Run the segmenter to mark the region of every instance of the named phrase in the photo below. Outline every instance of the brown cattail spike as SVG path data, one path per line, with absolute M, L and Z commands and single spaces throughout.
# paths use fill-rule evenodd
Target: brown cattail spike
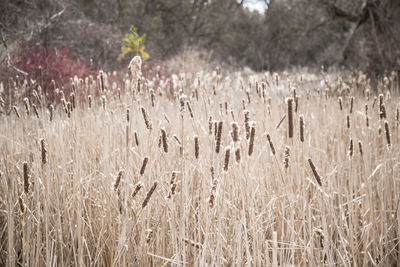
M 148 192 L 142 204 L 142 209 L 146 207 L 149 201 L 157 186 L 158 182 L 156 180 L 153 185 Z
M 148 162 L 148 157 L 145 157 L 143 160 L 143 161 L 140 171 L 140 172 L 141 177 L 144 173 L 146 168 L 146 166 Z
M 230 148 L 229 146 L 225 148 L 225 152 L 224 165 L 224 171 L 227 172 L 229 167 L 230 153 Z
M 287 99 L 288 109 L 288 134 L 289 138 L 291 138 L 293 137 L 294 129 L 294 125 L 293 121 L 294 117 L 293 110 L 293 98 L 289 98 Z
M 270 136 L 271 135 L 267 134 L 267 138 L 270 148 L 272 154 L 275 155 L 276 153 L 275 149 Z
M 303 142 L 304 142 L 304 116 L 302 115 L 300 115 L 300 141 Z
M 244 113 L 245 123 L 246 139 L 249 139 L 250 135 L 250 131 L 249 118 L 249 112 L 248 110 L 244 110 L 243 113 Z
M 29 191 L 29 177 L 28 164 L 29 163 L 25 162 L 23 164 L 23 175 L 24 187 L 24 191 L 26 195 Z
M 385 124 L 385 129 L 387 144 L 388 149 L 392 148 L 391 147 L 391 138 L 389 126 L 388 121 L 385 121 L 384 126 Z
M 241 159 L 241 155 L 240 148 L 237 148 L 235 152 L 235 158 L 237 163 L 240 163 Z
M 350 100 L 350 109 L 349 113 L 352 114 L 353 110 L 354 102 L 354 97 L 352 96 Z
M 232 131 L 231 133 L 232 139 L 235 143 L 239 141 L 239 127 L 237 122 L 232 122 L 231 127 L 232 125 Z
M 20 115 L 16 106 L 13 106 L 13 109 L 17 117 L 20 118 Z
M 309 157 L 308 161 L 314 176 L 319 185 L 322 186 L 321 178 L 317 171 L 315 166 L 310 158 Z
M 33 109 L 35 114 L 38 119 L 39 119 L 39 115 L 38 110 L 35 104 L 32 104 Z
M 50 105 L 49 108 L 50 117 L 49 118 L 50 122 L 54 121 L 53 120 L 54 114 L 54 106 L 52 105 Z
M 290 149 L 291 148 L 287 146 L 285 147 L 284 158 L 284 165 L 285 169 L 288 169 L 289 165 Z
M 148 130 L 152 130 L 152 124 L 148 117 L 146 110 L 144 107 L 141 107 L 141 110 L 143 117 L 146 127 Z
M 347 115 L 347 128 L 350 129 L 351 125 L 351 120 L 349 115 Z
M 359 149 L 361 157 L 363 156 L 363 152 L 362 143 L 360 140 L 358 141 Z
M 253 126 L 251 128 L 250 132 L 249 147 L 248 152 L 248 156 L 251 156 L 254 150 L 254 146 L 255 134 L 255 126 L 253 122 Z
M 132 198 L 135 197 L 143 186 L 141 182 L 140 182 L 136 184 L 134 190 L 132 194 Z
M 343 105 L 342 101 L 343 103 L 342 97 L 339 97 L 338 100 L 339 105 L 341 112 L 343 109 Z
M 165 129 L 161 129 L 161 138 L 163 149 L 164 152 L 167 153 L 168 153 L 168 148 L 167 135 Z
M 122 169 L 118 174 L 116 180 L 114 184 L 114 190 L 117 190 L 121 181 L 122 176 L 123 172 Z
M 350 139 L 349 151 L 349 155 L 350 159 L 352 158 L 354 153 L 354 148 L 353 141 L 354 140 Z
M 222 130 L 223 122 L 221 121 L 219 122 L 218 123 L 218 127 L 216 139 L 216 153 L 218 154 L 220 150 L 221 142 Z
M 46 150 L 45 140 L 43 139 L 40 140 L 41 148 L 41 161 L 43 165 L 47 163 L 47 148 Z
M 194 137 L 194 141 L 195 147 L 194 145 L 195 151 L 195 158 L 198 159 L 199 157 L 199 138 L 196 134 Z

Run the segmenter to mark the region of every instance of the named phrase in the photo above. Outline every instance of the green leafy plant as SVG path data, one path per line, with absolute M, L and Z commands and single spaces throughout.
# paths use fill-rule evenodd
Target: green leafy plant
M 121 52 L 119 56 L 118 57 L 118 61 L 120 61 L 126 57 L 126 55 L 132 52 L 141 57 L 143 61 L 146 61 L 150 56 L 145 50 L 144 41 L 145 43 L 146 37 L 146 33 L 141 36 L 137 33 L 137 31 L 136 27 L 132 26 L 131 25 L 129 33 L 125 34 L 125 38 L 124 36 L 123 41 L 124 44 L 121 48 Z

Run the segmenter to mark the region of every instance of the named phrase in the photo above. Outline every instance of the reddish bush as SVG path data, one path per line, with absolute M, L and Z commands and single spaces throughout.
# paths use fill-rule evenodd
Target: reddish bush
M 65 48 L 60 50 L 54 49 L 46 50 L 42 47 L 37 47 L 35 48 L 27 48 L 21 49 L 22 53 L 19 55 L 19 59 L 17 65 L 20 69 L 28 73 L 30 79 L 36 80 L 37 84 L 41 86 L 44 93 L 49 100 L 54 100 L 54 94 L 51 82 L 53 79 L 56 83 L 56 87 L 60 88 L 64 86 L 65 93 L 69 93 L 71 89 L 70 78 L 72 78 L 76 75 L 80 78 L 84 78 L 90 75 L 96 77 L 97 72 L 93 70 L 85 63 L 79 60 L 75 60 L 70 57 L 69 48 Z

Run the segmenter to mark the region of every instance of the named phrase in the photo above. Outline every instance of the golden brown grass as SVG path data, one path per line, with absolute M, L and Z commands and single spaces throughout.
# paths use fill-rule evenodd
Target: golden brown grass
M 76 91 L 71 103 L 64 99 L 65 104 L 49 103 L 36 91 L 34 99 L 9 103 L 10 115 L 0 114 L 0 265 L 22 266 L 135 266 L 190 265 L 285 266 L 291 265 L 314 266 L 352 266 L 394 265 L 400 260 L 399 245 L 400 222 L 399 207 L 399 151 L 398 94 L 385 95 L 390 88 L 378 86 L 380 94 L 364 94 L 355 88 L 369 88 L 367 81 L 353 77 L 342 77 L 340 88 L 337 75 L 329 74 L 316 76 L 305 73 L 247 75 L 240 73 L 222 76 L 216 72 L 180 75 L 156 84 L 153 80 L 118 81 L 113 75 L 103 72 L 97 78 L 75 84 Z M 114 81 L 122 85 L 118 94 L 110 89 Z M 87 90 L 92 96 L 80 96 L 81 90 Z

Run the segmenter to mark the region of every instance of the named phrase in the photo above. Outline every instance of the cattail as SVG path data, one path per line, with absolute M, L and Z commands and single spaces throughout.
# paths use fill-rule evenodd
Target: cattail
M 300 115 L 300 141 L 303 142 L 304 142 L 304 116 L 302 115 Z
M 380 114 L 380 119 L 386 119 L 386 109 L 384 104 L 381 105 Z
M 218 123 L 218 129 L 216 139 L 216 153 L 218 154 L 220 150 L 221 141 L 222 131 L 223 122 L 221 121 L 219 122 Z
M 288 146 L 285 147 L 284 158 L 284 165 L 285 169 L 288 169 L 289 165 L 290 149 L 290 147 Z
M 193 118 L 194 118 L 192 109 L 189 101 L 187 101 L 186 104 L 189 111 L 190 117 Z
M 347 127 L 349 130 L 351 126 L 351 122 L 350 117 L 351 116 L 347 115 Z
M 164 112 L 163 115 L 168 124 L 170 123 L 170 121 L 168 117 Z
M 154 90 L 152 89 L 150 89 L 150 94 L 151 104 L 153 108 L 155 105 L 155 100 L 154 102 L 155 97 Z
M 354 152 L 353 141 L 351 138 L 350 140 L 349 153 L 348 154 L 351 160 L 351 158 L 352 158 L 354 153 L 352 152 Z
M 152 124 L 148 117 L 148 115 L 145 108 L 143 107 L 141 107 L 141 110 L 143 117 L 146 127 L 148 130 L 152 130 Z
M 360 154 L 362 158 L 363 155 L 362 142 L 359 140 L 358 142 Z
M 135 186 L 134 190 L 132 194 L 132 198 L 134 198 L 138 193 L 143 186 L 144 185 L 140 182 L 138 182 Z
M 13 109 L 18 118 L 20 118 L 20 115 L 16 106 L 13 106 Z
M 29 99 L 28 98 L 24 98 L 24 103 L 26 111 L 26 114 L 29 115 L 30 111 Z
M 50 117 L 49 118 L 50 122 L 54 121 L 53 120 L 54 114 L 53 115 L 54 111 L 54 106 L 52 105 L 49 106 Z
M 209 135 L 212 135 L 213 124 L 213 120 L 211 115 L 209 118 L 208 124 L 209 128 L 208 126 L 209 130 Z
M 350 100 L 350 109 L 349 113 L 352 114 L 353 110 L 354 101 L 354 97 L 352 96 Z
M 32 104 L 33 109 L 35 114 L 38 119 L 39 119 L 39 115 L 38 110 L 35 104 Z
M 267 134 L 267 138 L 270 148 L 272 154 L 275 155 L 276 153 L 275 149 L 270 136 L 271 135 Z
M 195 158 L 198 159 L 199 157 L 199 138 L 196 134 L 194 137 L 195 149 Z
M 237 122 L 232 122 L 232 130 L 231 134 L 233 142 L 235 142 L 235 143 L 239 141 L 239 126 Z
M 244 110 L 243 113 L 244 113 L 245 123 L 246 139 L 249 139 L 250 135 L 250 131 L 249 118 L 249 112 L 248 110 Z
M 381 111 L 382 106 L 384 103 L 384 95 L 383 94 L 379 94 L 379 111 Z
M 146 240 L 146 243 L 149 243 L 151 241 L 153 234 L 153 230 L 152 229 L 148 229 L 146 230 L 148 233 Z
M 123 171 L 121 170 L 120 170 L 117 177 L 115 182 L 114 185 L 114 190 L 117 190 L 121 181 Z
M 127 108 L 126 113 L 126 118 L 128 124 L 130 121 L 130 110 L 131 109 Z
M 389 128 L 388 121 L 386 121 L 384 122 L 386 137 L 387 142 L 387 146 L 390 150 L 391 146 L 391 139 L 390 132 Z
M 297 115 L 299 103 L 299 98 L 301 98 L 297 96 L 294 98 L 295 106 L 295 112 Z
M 218 121 L 214 121 L 214 133 L 215 139 L 217 137 L 218 129 Z
M 248 152 L 248 156 L 251 156 L 254 150 L 254 146 L 255 134 L 255 126 L 253 123 L 253 127 L 252 125 L 250 132 L 249 147 Z
M 72 105 L 72 109 L 75 109 L 76 108 L 75 93 L 71 93 L 70 96 Z
M 71 109 L 72 111 L 71 103 L 69 102 L 67 102 L 67 114 L 69 119 L 71 116 Z
M 101 92 L 104 92 L 105 91 L 104 84 L 104 77 L 103 72 L 101 69 L 99 72 L 99 80 Z
M 293 98 L 289 98 L 287 99 L 288 109 L 288 134 L 289 138 L 291 138 L 293 137 L 294 129 L 293 120 L 294 116 L 293 111 Z
M 319 185 L 322 186 L 321 178 L 317 171 L 315 166 L 312 161 L 310 157 L 308 160 L 308 161 L 314 176 Z
M 28 168 L 28 164 L 29 163 L 25 162 L 23 164 L 23 173 L 24 187 L 24 191 L 26 195 L 29 191 L 29 179 Z
M 230 153 L 230 148 L 228 145 L 225 149 L 224 167 L 224 171 L 227 172 L 228 170 L 229 165 Z
M 149 201 L 157 186 L 157 181 L 155 181 L 153 185 L 148 192 L 142 204 L 142 209 L 146 207 Z
M 162 128 L 161 131 L 161 137 L 163 149 L 165 153 L 168 153 L 168 149 L 167 136 L 165 129 Z
M 210 169 L 211 179 L 214 180 L 215 178 L 215 170 L 213 166 L 211 166 Z
M 211 189 L 209 201 L 208 200 L 210 208 L 213 208 L 214 206 L 216 190 L 218 182 L 217 179 L 215 179 L 213 178 Z
M 146 166 L 148 162 L 148 157 L 145 157 L 143 160 L 143 161 L 140 171 L 140 172 L 141 177 L 144 173 L 146 168 Z
M 101 96 L 103 110 L 105 110 L 106 106 L 106 96 L 104 95 Z
M 90 110 L 92 107 L 92 96 L 90 95 L 88 95 L 88 104 Z
M 285 119 L 286 117 L 286 113 L 281 119 L 278 124 L 277 123 L 276 129 L 278 129 Z
M 338 100 L 339 105 L 341 112 L 343 109 L 342 97 L 339 97 Z
M 180 105 L 180 109 L 181 113 L 185 113 L 185 100 L 186 96 L 183 94 L 179 97 Z
M 41 149 L 41 161 L 43 165 L 47 163 L 47 152 L 45 143 L 45 139 L 41 138 L 43 139 L 40 139 Z
M 248 90 L 246 92 L 247 98 L 249 105 L 251 102 L 251 98 L 250 93 Z
M 138 135 L 136 131 L 135 130 L 134 134 L 136 146 L 138 147 L 139 145 Z

